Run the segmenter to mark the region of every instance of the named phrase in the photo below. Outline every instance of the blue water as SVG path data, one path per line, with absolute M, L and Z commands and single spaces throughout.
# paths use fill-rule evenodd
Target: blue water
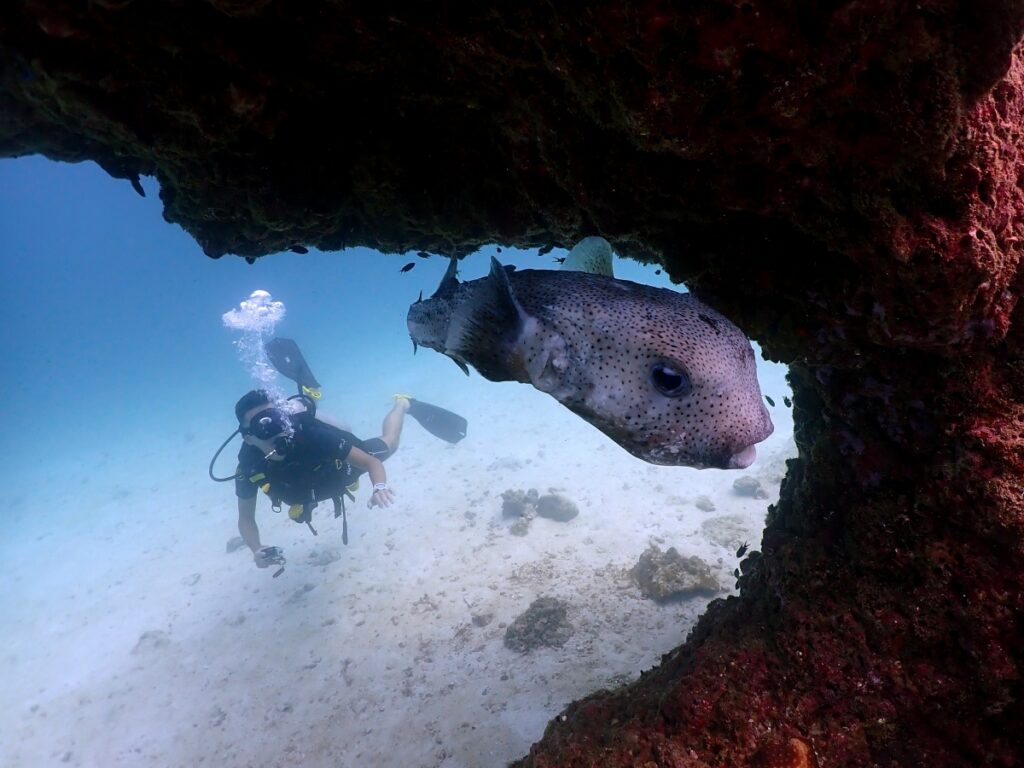
M 40 484 L 87 470 L 91 457 L 116 456 L 107 469 L 107 487 L 129 481 L 131 474 L 148 468 L 146 447 L 158 444 L 173 456 L 185 451 L 202 453 L 217 434 L 231 432 L 233 401 L 255 383 L 231 344 L 241 335 L 222 326 L 220 317 L 259 287 L 285 303 L 288 312 L 276 334 L 296 338 L 325 389 L 327 407 L 345 411 L 375 386 L 406 388 L 434 375 L 453 387 L 461 384 L 456 366 L 427 350 L 414 358 L 405 323 L 405 311 L 421 290 L 429 296 L 447 267 L 445 258 L 420 259 L 414 254 L 381 254 L 358 247 L 340 253 L 276 254 L 249 265 L 237 257 L 207 258 L 184 231 L 163 221 L 156 182 L 143 178 L 147 198 L 141 198 L 127 182 L 110 178 L 93 163 L 65 164 L 31 157 L 0 162 L 0 238 L 3 271 L 0 292 L 4 331 L 0 344 L 5 373 L 0 382 L 0 398 L 6 415 L 0 445 L 13 479 L 0 490 L 4 502 L 34 495 Z M 484 275 L 491 255 L 524 268 L 556 268 L 560 250 L 547 254 L 489 247 L 466 260 L 460 271 L 465 280 Z M 620 260 L 615 269 L 622 278 L 668 287 L 672 284 L 652 268 Z M 411 260 L 416 266 L 406 274 L 399 269 Z M 374 393 L 377 403 L 391 391 Z
M 156 182 L 144 178 L 145 199 L 89 162 L 70 166 L 34 157 L 0 161 L 0 401 L 3 405 L 0 555 L 8 580 L 0 613 L 6 688 L 0 699 L 0 743 L 19 745 L 12 765 L 90 764 L 189 764 L 209 755 L 226 765 L 252 764 L 244 717 L 253 717 L 250 685 L 283 698 L 323 733 L 321 758 L 295 764 L 337 765 L 333 750 L 349 745 L 369 756 L 407 741 L 406 718 L 419 738 L 449 745 L 446 766 L 496 764 L 522 754 L 565 703 L 596 688 L 630 678 L 680 641 L 701 604 L 664 610 L 622 588 L 610 567 L 628 567 L 650 541 L 691 547 L 728 578 L 736 542 L 716 540 L 701 526 L 716 514 L 755 544 L 767 502 L 732 496 L 733 473 L 646 466 L 546 396 L 524 385 L 467 378 L 450 360 L 427 349 L 414 356 L 404 320 L 409 303 L 438 286 L 447 260 L 353 248 L 340 253 L 278 254 L 249 265 L 235 256 L 210 261 L 187 234 L 163 221 Z M 331 567 L 315 570 L 307 558 L 339 537 L 335 520 L 324 520 L 319 538 L 269 512 L 262 498 L 256 515 L 266 543 L 284 545 L 292 559 L 285 575 L 274 581 L 240 554 L 225 555 L 225 541 L 236 534 L 234 489 L 206 477 L 212 452 L 235 429 L 234 401 L 256 384 L 220 317 L 259 288 L 288 308 L 275 334 L 296 339 L 325 390 L 321 409 L 348 422 L 360 437 L 374 436 L 395 392 L 406 392 L 464 413 L 471 425 L 468 438 L 452 449 L 408 424 L 402 450 L 386 465 L 400 503 L 385 514 L 353 513 L 351 544 Z M 542 589 L 575 600 L 581 639 L 573 653 L 516 657 L 502 647 L 498 621 L 510 621 Z M 526 540 L 508 534 L 497 495 L 507 488 L 564 488 L 583 508 L 578 522 L 563 529 L 539 526 Z M 751 468 L 776 478 L 793 433 L 781 366 L 758 364 L 762 391 L 774 398 L 775 436 L 758 448 L 776 464 Z M 462 261 L 462 279 L 484 276 L 491 256 L 523 268 L 556 268 L 561 249 L 548 254 L 490 246 Z M 409 698 L 405 666 L 420 669 L 423 643 L 434 643 L 439 669 L 423 672 L 422 698 Z M 381 692 L 383 707 L 409 706 L 409 717 L 376 723 L 359 685 Z M 617 260 L 617 277 L 673 288 L 653 267 Z M 167 656 L 133 656 L 139 639 L 154 629 L 170 633 Z M 494 625 L 467 630 L 470 602 L 496 611 Z M 226 726 L 192 744 L 193 720 L 220 722 L 227 712 Z M 416 720 L 437 706 L 464 713 L 425 724 Z M 233 472 L 237 437 L 216 465 L 222 476 Z M 340 686 L 338 668 L 354 659 L 353 689 Z M 717 513 L 702 512 L 692 504 L 704 492 L 716 498 Z M 428 593 L 442 619 L 431 622 L 417 608 Z M 477 743 L 460 723 L 485 718 Z M 305 676 L 306 705 L 291 684 Z M 291 762 L 288 750 L 262 758 Z M 468 646 L 459 645 L 466 630 L 478 637 Z M 175 701 L 183 708 L 159 720 Z M 439 661 L 462 652 L 447 669 Z

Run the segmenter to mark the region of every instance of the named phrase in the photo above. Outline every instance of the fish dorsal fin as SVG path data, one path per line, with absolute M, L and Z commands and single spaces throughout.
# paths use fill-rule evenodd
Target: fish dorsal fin
M 457 270 L 458 260 L 455 256 L 451 256 L 447 269 L 438 287 L 431 298 L 442 297 L 452 292 L 459 284 L 457 277 Z
M 445 344 L 445 352 L 457 360 L 466 355 L 474 359 L 474 366 L 486 377 L 490 378 L 491 371 L 485 369 L 492 367 L 479 359 L 490 356 L 483 351 L 496 351 L 499 339 L 517 336 L 529 316 L 516 298 L 506 269 L 492 256 L 490 272 L 487 278 L 480 281 L 477 288 L 452 316 Z
M 603 237 L 591 236 L 583 239 L 572 248 L 562 265 L 561 270 L 585 272 L 607 276 L 614 277 L 612 262 L 613 254 L 610 244 Z

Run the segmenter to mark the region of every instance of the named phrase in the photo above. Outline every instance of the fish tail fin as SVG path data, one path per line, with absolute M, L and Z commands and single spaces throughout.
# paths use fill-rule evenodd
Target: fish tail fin
M 607 276 L 614 277 L 612 264 L 613 254 L 610 244 L 603 237 L 591 236 L 580 240 L 570 251 L 561 267 L 562 270 L 585 272 Z

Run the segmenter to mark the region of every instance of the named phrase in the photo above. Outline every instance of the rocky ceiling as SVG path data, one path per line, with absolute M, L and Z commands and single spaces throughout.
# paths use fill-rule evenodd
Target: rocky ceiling
M 358 245 L 462 254 L 490 242 L 522 246 L 572 243 L 582 235 L 602 233 L 623 253 L 660 262 L 792 368 L 798 449 L 759 548 L 742 563 L 741 595 L 714 603 L 687 642 L 634 685 L 576 702 L 522 761 L 523 766 L 1024 765 L 1024 576 L 1024 364 L 1022 147 L 1024 2 L 1018 0 L 598 2 L 586 5 L 526 1 L 495 5 L 440 2 L 389 10 L 384 3 L 263 0 L 22 0 L 0 9 L 0 156 L 41 153 L 58 160 L 92 159 L 128 184 L 149 173 L 159 180 L 166 218 L 189 231 L 211 257 Z

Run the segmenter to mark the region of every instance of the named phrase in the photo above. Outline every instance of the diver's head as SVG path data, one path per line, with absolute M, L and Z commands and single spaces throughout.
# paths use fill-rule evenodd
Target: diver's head
M 269 392 L 263 389 L 259 389 L 249 391 L 238 400 L 235 406 L 236 417 L 240 425 L 245 425 L 246 420 L 253 409 L 273 402 L 272 398 Z
M 236 404 L 235 410 L 239 423 L 239 430 L 245 442 L 256 447 L 263 452 L 266 458 L 273 460 L 281 460 L 292 450 L 295 431 L 291 414 L 276 405 L 267 390 L 253 390 L 244 395 Z

